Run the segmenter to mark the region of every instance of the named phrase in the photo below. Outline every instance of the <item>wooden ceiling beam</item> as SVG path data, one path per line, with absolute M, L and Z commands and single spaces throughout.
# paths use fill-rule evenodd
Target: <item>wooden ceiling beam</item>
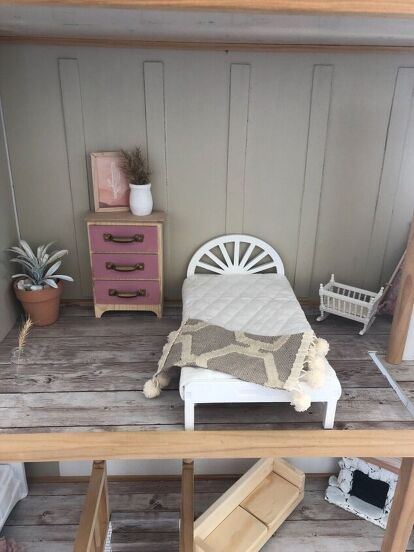
M 225 11 L 255 11 L 296 14 L 352 14 L 382 16 L 414 16 L 414 2 L 410 0 L 283 0 L 0 0 L 0 5 L 34 5 L 63 7 L 78 6 L 87 7 L 154 9 L 191 9 Z

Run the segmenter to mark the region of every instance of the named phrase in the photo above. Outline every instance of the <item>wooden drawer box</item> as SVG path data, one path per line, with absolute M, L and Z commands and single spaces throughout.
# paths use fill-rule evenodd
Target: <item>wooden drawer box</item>
M 100 253 L 91 253 L 92 274 L 94 279 L 130 280 L 134 280 L 142 278 L 149 279 L 158 279 L 159 275 L 158 259 L 158 255 L 148 254 Z
M 156 226 L 128 225 L 119 225 L 91 224 L 89 230 L 91 251 L 98 252 L 111 252 L 115 253 L 124 252 L 147 252 L 158 253 L 158 231 Z
M 87 220 L 94 298 L 95 316 L 100 317 L 107 310 L 147 310 L 155 312 L 159 318 L 162 314 L 163 294 L 163 229 L 164 213 L 155 212 L 146 217 L 138 217 L 126 212 L 100 213 L 88 214 Z
M 136 280 L 131 280 L 119 281 L 113 280 L 111 281 L 102 280 L 94 282 L 94 286 L 96 302 L 100 304 L 112 303 L 114 305 L 148 305 L 160 303 L 160 287 L 158 281 Z

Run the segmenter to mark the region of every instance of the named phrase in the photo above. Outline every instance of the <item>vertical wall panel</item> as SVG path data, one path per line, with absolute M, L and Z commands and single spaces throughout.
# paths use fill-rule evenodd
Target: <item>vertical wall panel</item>
M 72 252 L 64 262 L 64 271 L 75 276 L 75 283 L 66 285 L 65 297 L 78 298 L 89 294 L 88 259 L 83 214 L 88 208 L 87 166 L 90 152 L 142 146 L 149 154 L 156 207 L 168 210 L 167 243 L 166 298 L 179 298 L 187 264 L 193 252 L 205 241 L 224 232 L 243 231 L 271 242 L 283 258 L 289 279 L 296 277 L 296 293 L 316 295 L 319 282 L 325 280 L 333 270 L 342 281 L 375 288 L 380 278 L 383 282 L 403 248 L 414 198 L 411 175 L 414 171 L 414 121 L 408 121 L 414 55 L 398 54 L 320 52 L 194 51 L 1 45 L 0 50 L 0 85 L 21 234 L 35 244 L 53 240 Z
M 17 302 L 14 298 L 11 288 L 11 281 L 12 267 L 16 272 L 18 265 L 14 264 L 13 267 L 9 260 L 11 255 L 5 250 L 15 244 L 18 238 L 17 222 L 15 215 L 13 201 L 11 175 L 9 171 L 7 139 L 4 123 L 2 105 L 0 100 L 0 342 L 11 328 L 15 321 L 18 313 Z
M 166 146 L 165 112 L 164 95 L 164 71 L 162 62 L 144 62 L 144 71 L 145 104 L 146 122 L 147 148 L 148 161 L 151 171 L 151 178 L 153 195 L 155 208 L 166 211 L 168 211 L 167 183 Z
M 400 173 L 397 182 L 397 187 L 393 203 L 392 216 L 384 258 L 383 269 L 381 277 L 381 283 L 386 282 L 390 276 L 404 251 L 407 243 L 411 221 L 413 217 L 414 205 L 413 193 L 414 189 L 414 113 L 413 90 L 413 81 L 411 81 L 411 104 L 407 119 L 408 122 Z
M 252 65 L 249 113 L 249 128 L 246 167 L 244 213 L 244 231 L 267 241 L 276 248 L 283 260 L 288 278 L 293 280 L 295 264 L 303 184 L 304 168 L 309 120 L 309 107 L 312 78 L 313 64 L 303 56 L 291 53 L 287 57 L 261 56 L 255 57 Z
M 151 174 L 152 191 L 154 202 L 154 208 L 167 212 L 167 218 L 164 228 L 164 277 L 168 279 L 168 271 L 170 256 L 170 237 L 168 215 L 168 193 L 167 154 L 165 108 L 164 66 L 162 62 L 144 62 L 144 80 L 147 156 Z
M 82 296 L 86 297 L 91 295 L 90 272 L 88 257 L 88 243 L 85 228 L 85 216 L 90 209 L 87 182 L 86 157 L 82 102 L 78 63 L 77 59 L 59 59 L 59 70 L 62 98 L 62 106 L 65 130 L 66 144 L 73 216 L 75 232 L 77 258 L 78 262 L 78 275 Z
M 91 47 L 90 49 L 80 49 L 81 56 L 77 56 L 80 63 L 79 67 L 82 86 L 82 100 L 84 113 L 86 149 L 88 153 L 100 151 L 112 151 L 122 148 L 131 148 L 138 145 L 146 149 L 145 101 L 142 64 L 147 56 L 148 52 L 133 50 L 119 50 L 106 48 L 99 51 Z
M 332 272 L 339 281 L 358 286 L 363 284 L 377 197 L 391 102 L 395 83 L 395 68 L 387 65 L 382 56 L 359 55 L 339 58 L 335 62 L 335 74 L 329 118 L 329 133 L 325 158 L 325 165 L 311 288 L 311 294 L 317 296 L 319 282 L 326 282 Z
M 365 278 L 365 283 L 372 281 L 376 288 L 380 283 L 384 261 L 384 247 L 387 242 L 388 236 L 391 226 L 391 222 L 395 199 L 399 185 L 404 153 L 406 146 L 407 131 L 410 120 L 410 114 L 412 110 L 412 99 L 414 87 L 414 68 L 400 68 L 397 74 L 384 155 L 376 209 L 373 224 L 369 253 L 367 261 L 367 272 Z
M 308 138 L 303 191 L 301 207 L 301 213 L 295 279 L 295 291 L 299 297 L 308 297 L 310 290 L 311 278 L 315 248 L 317 227 L 324 169 L 325 154 L 328 130 L 328 124 L 333 72 L 333 67 L 320 65 L 314 67 L 309 122 Z
M 226 233 L 238 233 L 242 232 L 243 228 L 245 169 L 247 140 L 250 82 L 250 66 L 246 64 L 232 64 L 230 70 L 229 130 L 228 135 L 227 185 L 226 218 Z
M 9 150 L 21 236 L 35 246 L 52 241 L 56 241 L 56 246 L 69 249 L 70 255 L 64 258 L 62 270 L 75 277 L 75 283 L 66 283 L 64 292 L 66 298 L 77 298 L 82 297 L 80 285 L 72 203 L 62 106 L 61 91 L 58 66 L 59 49 L 50 48 L 25 48 L 12 48 L 0 49 L 0 82 Z
M 193 52 L 169 52 L 162 54 L 166 57 L 165 68 L 165 80 L 168 182 L 169 234 L 171 249 L 168 259 L 166 289 L 167 298 L 181 299 L 181 288 L 190 257 L 200 245 L 209 239 L 225 232 L 225 221 L 227 152 L 229 80 L 228 61 L 224 59 L 217 63 L 216 53 L 202 52 L 194 56 Z

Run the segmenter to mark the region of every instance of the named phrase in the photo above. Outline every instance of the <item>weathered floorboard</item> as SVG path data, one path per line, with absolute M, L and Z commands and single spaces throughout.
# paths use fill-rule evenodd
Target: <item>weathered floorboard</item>
M 154 373 L 167 334 L 180 325 L 180 306 L 167 306 L 165 317 L 160 320 L 148 313 L 109 313 L 100 319 L 95 319 L 89 306 L 71 305 L 63 308 L 60 320 L 49 328 L 33 328 L 20 364 L 10 362 L 11 349 L 16 345 L 16 328 L 0 345 L 0 432 L 101 431 L 141 431 L 183 428 L 183 404 L 178 393 L 178 370 L 174 375 L 170 384 L 160 397 L 151 401 L 145 399 L 141 391 L 146 380 Z M 387 381 L 367 354 L 368 350 L 382 351 L 385 347 L 390 323 L 387 318 L 380 317 L 366 336 L 357 335 L 359 325 L 334 315 L 321 323 L 315 322 L 317 308 L 305 307 L 311 323 L 319 334 L 328 338 L 330 345 L 329 359 L 336 371 L 343 387 L 343 394 L 338 404 L 336 426 L 342 429 L 385 428 L 407 428 L 414 421 Z M 202 405 L 196 408 L 196 429 L 316 429 L 321 427 L 322 404 L 313 404 L 307 413 L 298 414 L 287 404 L 263 404 L 240 407 L 230 405 Z
M 145 480 L 111 481 L 109 486 L 112 509 L 112 520 L 113 530 L 112 547 L 114 551 L 153 552 L 178 551 L 179 490 L 180 480 Z M 379 552 L 384 531 L 325 501 L 324 494 L 327 483 L 327 477 L 307 477 L 304 499 L 263 549 L 267 552 L 285 551 L 296 552 L 301 549 L 311 552 Z M 69 482 L 61 481 L 50 483 L 30 483 L 29 496 L 16 507 L 3 531 L 4 535 L 14 539 L 29 552 L 68 552 L 72 550 L 86 487 L 85 482 Z M 198 515 L 234 482 L 234 478 L 196 479 L 195 507 Z M 408 548 L 410 552 L 414 551 L 414 542 L 412 537 Z
M 1 393 L 41 393 L 97 391 L 141 391 L 145 382 L 153 375 L 157 367 L 157 361 L 141 362 L 129 362 L 108 364 L 100 363 L 87 363 L 74 366 L 70 363 L 54 365 L 48 364 L 43 365 L 35 364 L 20 366 L 9 364 L 1 365 Z M 361 387 L 365 388 L 378 387 L 386 388 L 390 386 L 386 379 L 371 360 L 336 360 L 331 362 L 344 388 Z M 167 390 L 178 390 L 179 373 L 177 369 L 172 378 Z
M 57 427 L 93 426 L 98 427 L 125 425 L 137 426 L 150 424 L 155 425 L 183 424 L 183 408 L 181 399 L 176 391 L 164 391 L 159 398 L 148 401 L 141 392 L 129 391 L 114 392 L 3 394 L 0 406 L 0 428 L 39 428 L 52 426 Z M 314 403 L 306 413 L 297 413 L 287 404 L 268 404 L 245 405 L 242 411 L 235 405 L 200 405 L 196 411 L 196 422 L 207 424 L 219 424 L 223 422 L 237 424 L 241 427 L 254 423 L 300 422 L 305 423 L 322 421 L 322 404 Z M 412 421 L 412 417 L 391 388 L 352 388 L 344 389 L 342 398 L 338 405 L 336 420 L 340 422 Z

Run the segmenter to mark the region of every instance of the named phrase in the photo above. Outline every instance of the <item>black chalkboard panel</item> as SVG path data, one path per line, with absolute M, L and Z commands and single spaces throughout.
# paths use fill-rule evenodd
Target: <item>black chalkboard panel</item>
M 351 490 L 349 494 L 358 498 L 368 503 L 381 509 L 384 508 L 390 485 L 382 481 L 371 479 L 370 477 L 359 470 L 355 470 L 353 476 L 353 481 Z

